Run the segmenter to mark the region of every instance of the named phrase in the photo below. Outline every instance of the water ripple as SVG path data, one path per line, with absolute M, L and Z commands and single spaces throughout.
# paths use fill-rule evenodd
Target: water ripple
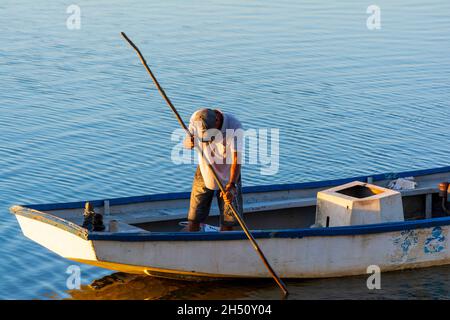
M 194 166 L 176 166 L 170 160 L 172 142 L 169 136 L 178 125 L 151 82 L 134 53 L 118 35 L 124 30 L 139 46 L 184 119 L 199 107 L 214 106 L 239 117 L 246 128 L 280 128 L 280 171 L 274 176 L 260 175 L 260 166 L 245 166 L 244 184 L 251 185 L 302 182 L 384 172 L 418 169 L 448 165 L 450 109 L 450 61 L 448 57 L 450 38 L 450 3 L 443 1 L 381 1 L 383 29 L 373 32 L 366 29 L 366 8 L 351 1 L 279 1 L 239 2 L 235 1 L 161 2 L 150 5 L 144 0 L 135 1 L 133 7 L 119 1 L 78 1 L 82 9 L 82 29 L 71 31 L 65 27 L 67 2 L 60 0 L 34 6 L 30 0 L 7 1 L 0 6 L 2 48 L 0 52 L 0 138 L 0 207 L 0 253 L 4 261 L 0 266 L 0 298 L 41 298 L 65 293 L 65 268 L 71 263 L 52 254 L 23 237 L 14 218 L 6 212 L 12 203 L 42 203 L 189 190 Z M 82 266 L 86 283 L 109 272 Z M 423 297 L 448 297 L 448 293 L 437 294 L 424 284 Z M 257 297 L 264 297 L 268 291 L 258 291 Z

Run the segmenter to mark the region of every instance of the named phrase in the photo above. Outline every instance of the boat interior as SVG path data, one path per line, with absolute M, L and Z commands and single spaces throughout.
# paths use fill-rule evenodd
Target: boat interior
M 315 224 L 316 214 L 317 193 L 343 183 L 335 180 L 335 184 L 328 182 L 305 184 L 256 187 L 244 188 L 244 220 L 250 230 L 279 229 L 293 229 L 308 228 Z M 106 228 L 104 232 L 132 233 L 137 232 L 184 232 L 189 205 L 189 193 L 172 194 L 92 201 L 95 211 L 103 215 L 103 221 Z M 437 173 L 414 177 L 416 184 L 415 189 L 401 190 L 404 218 L 406 220 L 428 219 L 447 216 L 447 212 L 443 207 L 442 195 L 439 194 L 439 183 L 443 181 L 450 181 L 450 172 L 441 172 Z M 27 207 L 48 213 L 72 222 L 82 226 L 83 220 L 84 202 L 55 205 L 36 205 Z M 369 191 L 356 187 L 345 191 L 347 195 L 357 198 L 366 197 L 376 194 L 376 191 Z M 214 226 L 219 226 L 219 209 L 214 199 L 209 218 L 204 223 Z M 380 179 L 373 182 L 376 186 L 387 187 L 393 179 Z M 372 182 L 372 177 L 367 177 L 368 181 Z M 114 224 L 114 230 L 112 226 L 111 220 Z

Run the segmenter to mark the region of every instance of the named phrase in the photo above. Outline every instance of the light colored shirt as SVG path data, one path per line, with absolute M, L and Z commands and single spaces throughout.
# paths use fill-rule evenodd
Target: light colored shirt
M 224 186 L 229 182 L 231 167 L 234 153 L 238 152 L 238 160 L 241 159 L 243 136 L 243 129 L 239 120 L 231 114 L 221 112 L 223 116 L 223 122 L 221 130 L 212 129 L 217 131 L 215 138 L 212 142 L 202 142 L 201 144 L 195 136 L 195 143 L 200 145 L 204 155 L 206 156 L 207 160 L 213 167 L 219 178 Z M 200 170 L 206 187 L 211 190 L 217 190 L 218 188 L 215 182 L 213 175 L 210 170 L 207 163 L 200 153 L 199 155 L 198 153 Z M 190 119 L 189 130 L 193 135 L 199 129 L 193 121 L 196 113 L 194 113 Z

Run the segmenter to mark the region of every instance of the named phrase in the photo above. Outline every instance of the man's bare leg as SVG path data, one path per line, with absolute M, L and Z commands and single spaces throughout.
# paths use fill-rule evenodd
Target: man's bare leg
M 188 221 L 188 231 L 191 232 L 196 232 L 200 231 L 200 223 L 195 221 Z
M 233 227 L 231 226 L 227 226 L 221 225 L 220 230 L 221 231 L 233 231 Z

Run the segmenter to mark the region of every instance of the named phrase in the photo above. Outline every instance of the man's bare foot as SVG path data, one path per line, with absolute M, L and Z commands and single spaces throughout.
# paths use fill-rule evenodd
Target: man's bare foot
M 196 232 L 200 231 L 200 223 L 198 222 L 193 221 L 189 221 L 188 224 L 188 231 L 191 232 Z
M 220 231 L 233 231 L 233 227 L 231 226 L 223 226 L 223 225 L 220 227 Z

